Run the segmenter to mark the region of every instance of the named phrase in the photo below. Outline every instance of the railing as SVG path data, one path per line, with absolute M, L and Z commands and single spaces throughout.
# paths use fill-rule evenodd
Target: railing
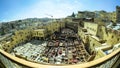
M 26 67 L 39 68 L 60 68 L 58 67 L 63 68 L 84 68 L 88 67 L 95 68 L 110 68 L 114 66 L 118 59 L 120 59 L 120 48 L 119 48 L 110 54 L 98 59 L 88 62 L 80 64 L 68 65 L 49 65 L 41 64 L 30 62 L 20 58 L 18 58 L 0 49 L 0 60 L 4 65 L 5 63 L 6 68 L 10 68 L 11 66 L 11 68 L 18 67 L 16 68 L 22 67 L 22 68 Z

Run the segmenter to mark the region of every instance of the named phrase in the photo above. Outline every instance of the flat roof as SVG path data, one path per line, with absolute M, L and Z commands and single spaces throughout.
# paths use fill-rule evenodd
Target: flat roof
M 100 41 L 100 39 L 99 38 L 95 36 L 90 36 L 93 38 L 98 41 Z
M 36 29 L 33 31 L 45 31 L 45 29 Z

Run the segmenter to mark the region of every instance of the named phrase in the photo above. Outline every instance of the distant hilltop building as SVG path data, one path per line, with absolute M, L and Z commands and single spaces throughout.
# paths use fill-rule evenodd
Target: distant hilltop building
M 86 11 L 78 11 L 77 17 L 80 18 L 94 18 L 95 17 L 95 13 L 94 12 Z

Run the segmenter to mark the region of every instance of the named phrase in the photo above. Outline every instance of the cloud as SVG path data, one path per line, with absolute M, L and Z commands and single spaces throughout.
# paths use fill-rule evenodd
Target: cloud
M 57 1 L 51 0 L 41 0 L 43 1 L 40 0 L 40 1 L 34 4 L 27 8 L 22 12 L 17 15 L 18 18 L 26 18 L 30 17 L 28 18 L 35 17 L 40 17 L 38 18 L 45 17 L 51 17 L 48 15 L 51 15 L 55 18 L 60 18 L 65 17 L 72 14 L 72 12 L 74 12 L 78 11 L 81 7 L 83 5 L 76 1 L 74 2 L 72 2 L 68 0 L 55 0 Z

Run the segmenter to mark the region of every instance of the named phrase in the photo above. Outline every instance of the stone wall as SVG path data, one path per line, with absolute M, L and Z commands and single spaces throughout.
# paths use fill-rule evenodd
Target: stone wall
M 19 64 L 12 61 L 0 53 L 0 60 L 2 63 L 3 65 L 4 63 L 5 68 L 27 68 L 27 67 L 19 65 Z
M 98 28 L 98 24 L 93 22 L 84 22 L 84 28 L 87 29 L 88 33 L 89 33 L 96 36 Z
M 108 31 L 107 39 L 107 43 L 110 45 L 114 45 L 120 42 L 120 31 L 111 29 L 106 30 Z
M 115 61 L 120 60 L 120 53 L 116 54 L 118 55 L 112 56 L 113 57 L 108 60 L 100 64 L 94 66 L 91 68 L 112 68 L 116 65 L 114 64 L 118 62 Z

